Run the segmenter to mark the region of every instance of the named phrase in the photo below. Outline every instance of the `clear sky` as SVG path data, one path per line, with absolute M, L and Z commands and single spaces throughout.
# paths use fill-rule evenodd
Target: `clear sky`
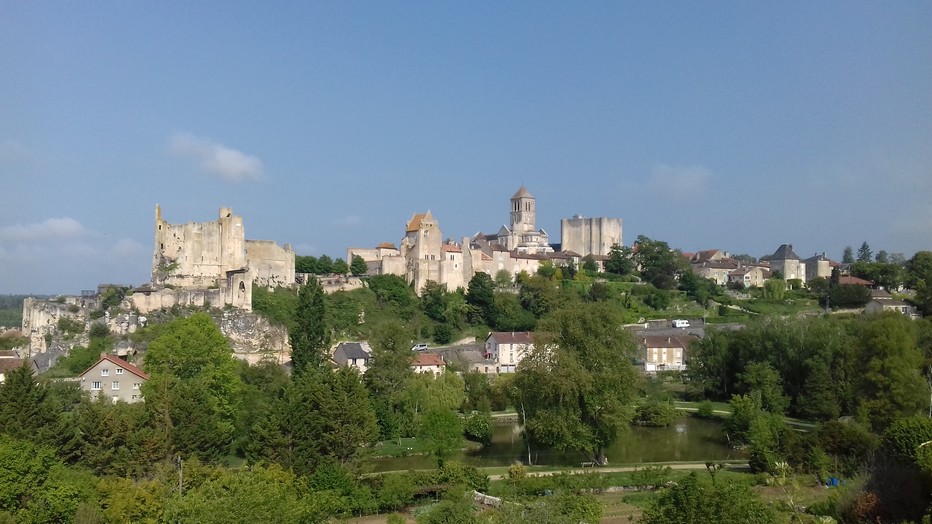
M 170 223 L 213 220 L 223 206 L 244 217 L 247 238 L 291 243 L 300 255 L 344 257 L 348 247 L 372 247 L 383 241 L 399 243 L 411 214 L 431 210 L 447 238 L 495 231 L 508 220 L 509 197 L 523 184 L 537 199 L 537 223 L 559 242 L 560 219 L 576 215 L 622 217 L 626 245 L 642 233 L 686 251 L 716 248 L 760 257 L 789 242 L 803 258 L 821 251 L 838 260 L 846 244 L 905 254 L 932 249 L 932 1 L 719 2 L 471 2 L 23 1 L 0 0 L 0 293 L 76 293 L 104 282 L 142 284 L 150 276 L 155 204 Z

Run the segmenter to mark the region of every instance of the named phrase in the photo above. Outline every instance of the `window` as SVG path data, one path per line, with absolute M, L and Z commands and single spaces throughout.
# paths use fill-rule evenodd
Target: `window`
M 139 390 L 141 386 L 141 383 L 134 383 L 133 385 L 133 389 L 135 390 Z
M 109 375 L 109 369 L 107 368 L 103 368 L 100 373 L 102 377 L 110 376 Z
M 118 396 L 112 396 L 111 399 L 113 404 L 115 404 L 120 400 Z
M 117 381 L 113 381 L 112 384 L 112 390 L 119 390 L 119 382 Z
M 92 388 L 90 389 L 97 391 L 102 389 L 100 381 L 95 381 L 93 382 L 92 383 Z
M 139 395 L 132 395 L 131 398 L 133 400 L 137 400 L 139 399 Z
M 122 368 L 116 368 L 115 370 L 115 374 L 118 375 L 124 374 L 123 373 L 124 369 Z

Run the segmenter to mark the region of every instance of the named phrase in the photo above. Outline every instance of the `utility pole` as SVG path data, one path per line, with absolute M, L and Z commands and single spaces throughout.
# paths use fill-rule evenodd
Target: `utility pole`
M 176 459 L 176 464 L 178 468 L 179 474 L 179 495 L 183 497 L 183 460 L 179 454 Z

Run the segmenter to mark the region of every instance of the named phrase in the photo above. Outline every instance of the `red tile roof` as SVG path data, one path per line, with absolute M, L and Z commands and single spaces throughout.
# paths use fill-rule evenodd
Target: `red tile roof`
M 445 363 L 439 355 L 430 353 L 417 353 L 413 362 L 412 361 L 412 366 L 437 366 L 444 367 Z
M 533 333 L 525 331 L 523 332 L 492 332 L 488 335 L 486 340 L 494 338 L 497 343 L 502 344 L 533 344 Z
M 100 359 L 97 361 L 85 371 L 81 373 L 81 377 L 89 371 L 103 361 L 106 360 L 136 375 L 145 380 L 149 380 L 149 375 L 135 365 L 125 361 L 114 355 L 102 354 Z

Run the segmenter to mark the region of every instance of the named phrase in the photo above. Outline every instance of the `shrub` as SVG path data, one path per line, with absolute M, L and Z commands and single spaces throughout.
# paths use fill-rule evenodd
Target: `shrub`
M 697 415 L 701 418 L 709 419 L 714 418 L 714 404 L 710 401 L 706 400 L 701 403 L 700 404 L 697 411 Z

